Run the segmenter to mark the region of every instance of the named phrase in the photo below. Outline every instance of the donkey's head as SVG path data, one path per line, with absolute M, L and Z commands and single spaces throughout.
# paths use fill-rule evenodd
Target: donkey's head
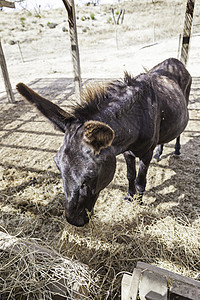
M 48 100 L 39 95 L 22 83 L 18 83 L 17 88 L 18 92 L 28 101 L 36 106 L 39 111 L 46 117 L 61 131 L 65 134 L 64 142 L 54 158 L 56 164 L 61 173 L 64 186 L 65 198 L 65 212 L 67 221 L 71 224 L 78 226 L 84 226 L 89 220 L 87 211 L 91 211 L 101 190 L 105 188 L 111 181 L 114 175 L 116 164 L 116 159 L 110 146 L 114 137 L 114 132 L 109 126 L 101 122 L 92 120 L 84 122 L 76 118 Z

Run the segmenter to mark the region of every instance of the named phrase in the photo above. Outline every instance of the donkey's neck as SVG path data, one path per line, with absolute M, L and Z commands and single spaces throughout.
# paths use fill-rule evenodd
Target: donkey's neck
M 89 120 L 95 120 L 103 122 L 110 126 L 114 130 L 115 136 L 112 146 L 116 155 L 127 151 L 129 145 L 134 142 L 138 135 L 138 128 L 137 119 L 133 118 L 133 115 L 141 115 L 141 105 L 144 92 L 149 84 L 148 78 L 144 73 L 134 79 L 127 75 L 123 81 L 116 81 L 110 84 L 107 88 L 98 90 L 88 90 L 88 102 L 83 103 L 83 105 L 76 107 L 73 113 L 74 117 L 83 123 Z
M 150 83 L 148 76 L 145 74 L 140 74 L 137 78 L 132 80 L 132 85 L 130 81 L 126 86 L 121 87 L 121 90 L 118 90 L 117 93 L 113 93 L 107 106 L 103 110 L 99 110 L 99 114 L 95 115 L 95 119 L 104 122 L 110 126 L 114 130 L 115 136 L 112 144 L 113 150 L 116 155 L 123 153 L 126 151 L 131 150 L 132 146 L 139 137 L 141 129 L 143 125 L 141 115 L 146 115 L 147 111 L 147 107 L 150 103 L 146 103 L 148 97 L 151 98 Z M 150 116 L 144 116 L 148 119 Z

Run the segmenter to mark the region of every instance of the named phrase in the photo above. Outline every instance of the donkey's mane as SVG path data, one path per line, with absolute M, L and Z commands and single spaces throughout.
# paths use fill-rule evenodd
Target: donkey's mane
M 101 111 L 101 112 L 109 106 L 111 106 L 111 103 L 116 103 L 115 108 L 120 105 L 121 109 L 124 108 L 121 106 L 129 106 L 135 102 L 138 97 L 133 97 L 136 94 L 140 94 L 143 84 L 139 84 L 139 90 L 134 94 L 134 86 L 138 85 L 138 83 L 136 83 L 136 79 L 126 72 L 124 73 L 124 79 L 120 80 L 116 80 L 105 84 L 99 84 L 99 83 L 91 85 L 87 85 L 85 89 L 82 94 L 81 104 L 76 104 L 73 108 L 72 115 L 76 118 L 83 121 L 88 120 L 92 118 Z M 132 96 L 131 98 L 129 94 L 130 101 L 127 101 L 127 87 L 129 86 L 133 87 L 132 91 Z M 115 113 L 114 109 L 109 109 L 110 118 Z M 126 103 L 131 101 L 133 103 Z M 123 101 L 123 105 L 122 104 Z

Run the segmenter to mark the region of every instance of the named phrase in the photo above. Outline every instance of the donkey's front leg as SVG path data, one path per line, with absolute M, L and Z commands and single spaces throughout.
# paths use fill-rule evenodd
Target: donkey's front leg
M 180 144 L 180 136 L 178 136 L 176 140 L 175 149 L 175 150 L 174 154 L 178 156 L 180 155 L 180 147 L 181 149 Z
M 138 175 L 136 179 L 136 188 L 139 194 L 139 198 L 142 203 L 142 197 L 145 190 L 146 184 L 146 178 L 149 165 L 152 158 L 153 152 L 152 150 L 149 150 L 144 156 L 140 158 L 139 167 Z
M 134 154 L 130 151 L 128 151 L 124 153 L 124 155 L 127 167 L 127 176 L 129 184 L 128 193 L 128 195 L 124 199 L 132 202 L 133 200 L 133 196 L 136 192 L 135 182 L 136 174 L 135 158 Z

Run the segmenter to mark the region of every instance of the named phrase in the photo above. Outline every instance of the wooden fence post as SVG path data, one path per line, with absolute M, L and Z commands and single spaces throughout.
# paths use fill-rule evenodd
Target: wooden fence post
M 74 72 L 75 92 L 77 98 L 80 103 L 81 99 L 81 79 L 79 51 L 78 44 L 77 32 L 76 23 L 76 18 L 75 11 L 74 0 L 63 0 L 63 2 L 65 6 L 68 13 L 68 19 L 70 36 L 71 44 L 71 49 L 73 66 Z
M 10 103 L 14 103 L 15 101 L 14 96 L 12 90 L 11 84 L 9 78 L 9 76 L 7 68 L 6 62 L 3 51 L 1 43 L 1 39 L 0 42 L 0 63 L 2 71 L 4 81 L 7 94 L 9 104 Z
M 187 0 L 186 10 L 185 15 L 184 29 L 183 30 L 182 43 L 180 59 L 185 66 L 187 63 L 189 51 L 189 46 L 190 42 L 191 34 L 193 19 L 193 14 L 194 10 L 195 0 Z

